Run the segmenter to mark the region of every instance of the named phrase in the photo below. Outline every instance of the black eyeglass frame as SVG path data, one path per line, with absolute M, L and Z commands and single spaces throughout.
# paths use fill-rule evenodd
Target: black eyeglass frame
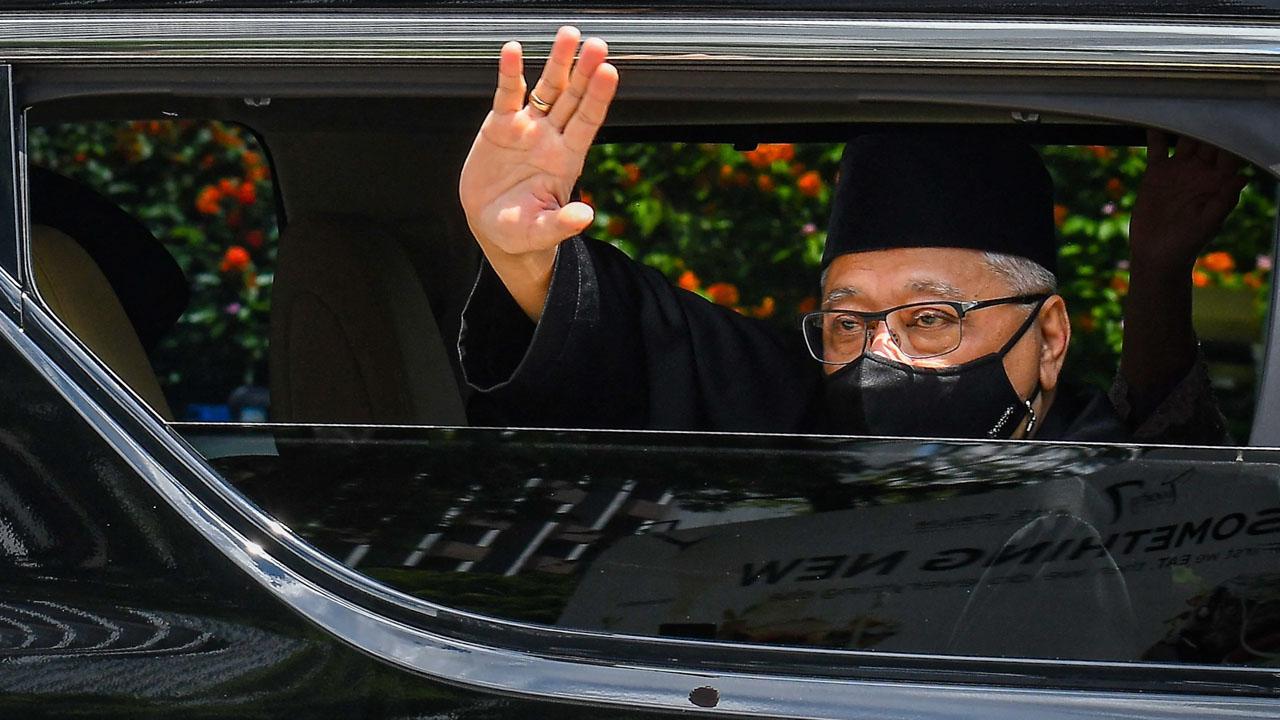
M 830 365 L 845 365 L 853 361 L 828 361 L 820 357 L 810 341 L 806 329 L 806 325 L 827 315 L 853 315 L 863 320 L 867 327 L 864 337 L 862 350 L 854 359 L 864 355 L 875 323 L 884 323 L 889 315 L 900 310 L 916 307 L 944 305 L 952 308 L 957 313 L 960 324 L 960 337 L 955 347 L 943 352 L 918 356 L 905 352 L 897 338 L 891 331 L 890 335 L 895 345 L 912 359 L 925 359 L 944 356 L 958 350 L 963 341 L 963 322 L 966 315 L 972 311 L 1000 305 L 1041 303 L 1051 297 L 1053 293 L 1039 293 L 982 300 L 960 301 L 946 300 L 922 301 L 905 304 L 874 312 L 850 310 L 819 310 L 804 314 L 800 319 L 806 347 L 812 357 L 820 363 Z M 820 330 L 822 326 L 820 321 L 817 326 Z

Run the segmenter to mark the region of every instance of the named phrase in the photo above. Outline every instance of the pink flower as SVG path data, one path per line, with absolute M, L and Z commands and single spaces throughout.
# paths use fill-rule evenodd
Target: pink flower
M 809 235 L 813 234 L 817 232 L 817 226 L 813 223 L 806 223 L 801 229 L 802 234 Z
M 1273 262 L 1270 255 L 1260 254 L 1256 260 L 1256 268 L 1261 271 L 1271 271 L 1273 267 Z
M 227 315 L 237 315 L 242 309 L 242 305 L 237 302 L 233 302 L 225 306 L 224 311 Z

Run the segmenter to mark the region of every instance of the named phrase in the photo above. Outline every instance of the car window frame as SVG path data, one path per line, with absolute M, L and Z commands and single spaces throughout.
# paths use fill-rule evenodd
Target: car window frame
M 869 718 L 907 702 L 930 703 L 941 711 L 964 697 L 974 704 L 963 711 L 980 718 L 1013 706 L 1024 713 L 1042 701 L 1043 717 L 1066 717 L 1084 701 L 1117 713 L 1164 704 L 1172 711 L 1188 702 L 1188 695 L 1116 695 L 1117 690 L 1167 691 L 1178 682 L 1210 692 L 1225 705 L 1278 714 L 1265 681 L 1273 675 L 1265 668 L 1232 669 L 1150 664 L 1009 660 L 923 656 L 907 658 L 887 676 L 875 677 L 875 669 L 858 665 L 858 679 L 818 680 L 798 670 L 789 675 L 742 669 L 763 662 L 809 668 L 828 654 L 808 649 L 744 647 L 738 670 L 699 665 L 693 658 L 726 651 L 724 644 L 672 639 L 619 638 L 529 626 L 464 613 L 405 597 L 317 553 L 229 486 L 180 434 L 180 426 L 162 424 L 116 377 L 100 365 L 32 295 L 23 296 L 23 327 L 0 320 L 0 331 L 173 508 L 247 574 L 325 630 L 393 664 L 437 678 L 514 695 L 672 711 L 689 710 L 691 693 L 700 687 L 716 686 L 721 712 L 834 717 L 858 712 Z M 565 650 L 576 642 L 625 664 L 581 661 L 590 654 Z M 1019 673 L 1040 690 L 1031 695 L 999 678 Z M 1063 106 L 1045 97 L 1031 106 L 1050 109 Z M 1056 670 L 1048 683 L 1029 669 Z M 24 224 L 15 216 L 9 226 L 16 237 Z M 672 664 L 671 653 L 679 648 L 688 659 Z M 1268 352 L 1267 363 L 1280 365 L 1280 353 Z M 989 95 L 980 104 L 1005 105 Z M 1268 350 L 1278 341 L 1269 327 Z M 992 696 L 975 699 L 977 686 Z M 1268 150 L 1280 154 L 1280 138 Z
M 21 117 L 14 102 L 13 69 L 9 64 L 0 64 L 0 229 L 0 270 L 0 285 L 4 286 L 5 302 L 0 303 L 4 313 L 15 319 L 20 318 L 20 305 L 16 300 L 29 273 L 21 260 L 26 257 L 25 238 L 21 230 L 25 223 L 19 222 L 19 209 L 25 206 L 25 174 L 20 160 L 23 147 L 19 139 L 25 136 L 21 126 Z

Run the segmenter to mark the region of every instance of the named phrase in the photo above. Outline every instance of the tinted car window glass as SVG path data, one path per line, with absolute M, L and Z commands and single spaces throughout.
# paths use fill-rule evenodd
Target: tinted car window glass
M 1045 658 L 1269 665 L 1276 655 L 1274 627 L 1280 587 L 1273 563 L 1280 518 L 1273 452 L 1027 443 L 1001 444 L 686 434 L 293 427 L 259 431 L 184 424 L 179 428 L 232 482 L 292 530 L 347 565 L 415 596 L 502 618 L 621 634 L 880 651 Z

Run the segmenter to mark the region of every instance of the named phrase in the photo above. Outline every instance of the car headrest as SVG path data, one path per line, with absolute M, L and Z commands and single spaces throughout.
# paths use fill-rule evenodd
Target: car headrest
M 29 171 L 31 224 L 52 227 L 75 239 L 99 267 L 119 300 L 143 347 L 149 350 L 172 327 L 185 310 L 189 301 L 189 285 L 178 263 L 146 227 L 111 201 L 84 184 L 47 169 L 32 166 Z

